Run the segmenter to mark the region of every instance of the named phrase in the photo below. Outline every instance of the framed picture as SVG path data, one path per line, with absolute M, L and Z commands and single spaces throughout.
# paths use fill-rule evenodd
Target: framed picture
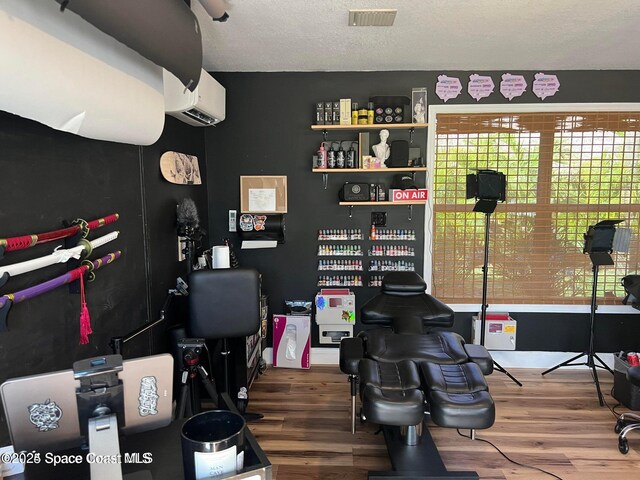
M 412 115 L 412 123 L 426 123 L 427 107 L 427 90 L 425 86 L 420 88 L 413 88 L 412 91 L 411 113 Z
M 240 207 L 241 213 L 287 213 L 287 176 L 240 176 Z

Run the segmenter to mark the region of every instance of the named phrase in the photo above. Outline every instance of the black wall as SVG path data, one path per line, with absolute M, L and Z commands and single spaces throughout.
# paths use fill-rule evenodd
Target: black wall
M 359 228 L 368 233 L 371 213 L 383 208 L 355 207 L 349 219 L 346 207 L 337 206 L 337 191 L 344 181 L 390 181 L 390 174 L 329 175 L 328 190 L 322 189 L 322 175 L 311 173 L 311 159 L 323 136 L 309 129 L 314 117 L 314 102 L 334 100 L 346 97 L 361 104 L 373 95 L 410 95 L 412 87 L 428 87 L 428 104 L 442 104 L 433 91 L 439 75 L 459 76 L 463 85 L 463 93 L 447 104 L 477 104 L 465 91 L 469 76 L 474 73 L 491 75 L 496 86 L 494 93 L 480 103 L 640 102 L 640 71 L 555 71 L 560 81 L 560 92 L 542 102 L 530 92 L 535 71 L 511 71 L 512 74 L 523 74 L 529 83 L 527 93 L 509 102 L 499 92 L 500 72 L 396 72 L 214 73 L 215 78 L 225 86 L 227 94 L 227 118 L 222 124 L 205 132 L 208 158 L 211 241 L 219 244 L 224 237 L 231 237 L 238 248 L 239 240 L 227 231 L 227 213 L 229 209 L 239 210 L 239 175 L 288 175 L 288 213 L 286 217 L 286 243 L 273 250 L 237 250 L 241 264 L 257 268 L 262 272 L 265 289 L 270 296 L 270 313 L 282 313 L 284 299 L 313 299 L 317 291 L 317 233 L 320 228 Z M 515 313 L 519 323 L 518 350 L 580 350 L 586 347 L 585 335 L 588 331 L 588 314 L 563 314 Z M 633 338 L 640 338 L 640 324 L 635 315 L 603 315 L 599 322 L 598 348 L 613 351 L 623 348 L 638 348 Z M 408 222 L 406 207 L 386 207 L 390 228 L 414 228 L 420 236 L 414 245 L 421 254 L 416 259 L 417 270 L 421 273 L 423 266 L 422 247 L 423 243 L 424 207 L 414 207 L 413 221 Z M 460 313 L 456 317 L 455 329 L 469 338 L 471 314 Z M 376 293 L 376 289 L 355 288 L 358 307 Z M 330 132 L 328 140 L 349 138 L 350 132 Z M 426 144 L 426 133 L 418 131 L 416 141 Z M 391 131 L 390 140 L 405 138 L 403 134 Z M 318 346 L 315 326 L 312 346 Z M 372 131 L 372 143 L 377 143 L 377 132 Z M 367 249 L 371 242 L 363 241 L 363 246 Z
M 207 186 L 177 186 L 162 180 L 159 168 L 159 158 L 164 151 L 175 150 L 199 156 L 202 176 L 206 178 L 203 131 L 168 117 L 162 137 L 155 145 L 143 147 L 91 140 L 53 130 L 38 123 L 0 112 L 0 168 L 2 183 L 0 198 L 0 238 L 59 229 L 64 222 L 78 218 L 91 219 L 115 212 L 120 214 L 119 221 L 89 234 L 92 239 L 114 230 L 120 230 L 120 238 L 94 252 L 93 258 L 117 249 L 123 251 L 120 259 L 96 272 L 97 280 L 85 286 L 93 331 L 88 345 L 79 345 L 78 336 L 80 297 L 64 286 L 34 299 L 14 305 L 9 313 L 7 332 L 0 332 L 0 382 L 13 377 L 70 368 L 73 362 L 81 358 L 110 353 L 108 344 L 111 337 L 125 334 L 143 324 L 157 318 L 168 289 L 175 286 L 176 277 L 186 273 L 184 264 L 177 263 L 176 204 L 184 197 L 191 197 L 199 207 L 202 224 L 207 227 Z M 13 278 L 0 290 L 4 295 L 63 274 L 70 266 L 61 264 Z M 124 357 L 132 357 L 166 351 L 161 327 L 154 332 L 142 335 L 125 347 Z M 49 254 L 59 242 L 52 242 L 19 252 L 8 252 L 0 263 L 9 264 Z M 6 444 L 6 429 L 3 418 L 0 427 L 0 443 Z

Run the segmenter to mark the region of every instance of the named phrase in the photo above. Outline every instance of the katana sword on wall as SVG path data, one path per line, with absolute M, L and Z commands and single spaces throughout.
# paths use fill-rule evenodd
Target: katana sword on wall
M 93 250 L 114 240 L 118 237 L 119 233 L 117 230 L 108 234 L 90 241 L 86 239 L 81 239 L 76 247 L 62 250 L 60 245 L 49 255 L 34 259 L 5 266 L 0 266 L 0 287 L 4 286 L 11 276 L 12 277 L 52 265 L 59 263 L 66 263 L 72 258 L 76 259 L 89 257 Z
M 119 217 L 118 212 L 110 215 L 90 221 L 79 219 L 75 220 L 72 226 L 61 229 L 43 233 L 6 238 L 0 238 L 0 259 L 2 259 L 5 252 L 21 250 L 32 247 L 35 245 L 70 237 L 80 233 L 85 238 L 90 231 L 117 221 Z
M 22 302 L 31 299 L 55 289 L 56 288 L 74 281 L 89 272 L 90 276 L 90 281 L 94 271 L 118 259 L 121 255 L 121 251 L 116 251 L 94 261 L 84 260 L 81 266 L 69 271 L 63 275 L 34 286 L 12 293 L 4 295 L 0 297 L 0 332 L 7 331 L 7 316 L 10 309 L 13 304 Z

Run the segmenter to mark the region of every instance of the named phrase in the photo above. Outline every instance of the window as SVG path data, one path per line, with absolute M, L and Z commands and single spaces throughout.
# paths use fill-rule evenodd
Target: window
M 625 219 L 620 226 L 633 230 L 629 254 L 613 254 L 615 266 L 601 267 L 598 288 L 598 304 L 618 304 L 625 293 L 619 282 L 625 274 L 638 272 L 640 259 L 640 112 L 555 112 L 549 113 L 438 114 L 435 136 L 434 209 L 432 239 L 433 261 L 433 294 L 447 303 L 479 303 L 482 295 L 485 214 L 472 212 L 473 202 L 465 199 L 466 175 L 476 169 L 495 169 L 507 175 L 507 199 L 490 218 L 490 238 L 488 298 L 493 304 L 588 304 L 592 286 L 592 266 L 588 256 L 583 254 L 583 235 L 589 226 L 606 219 Z

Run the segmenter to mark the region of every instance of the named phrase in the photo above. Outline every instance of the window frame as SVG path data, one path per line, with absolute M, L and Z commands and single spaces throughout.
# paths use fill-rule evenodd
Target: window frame
M 436 153 L 436 133 L 437 117 L 441 114 L 516 113 L 589 112 L 609 112 L 632 111 L 640 112 L 640 103 L 552 103 L 547 104 L 475 104 L 429 105 L 427 140 L 426 164 L 427 168 L 425 184 L 430 192 L 434 192 L 434 169 Z M 489 309 L 500 311 L 542 313 L 590 313 L 590 303 L 580 304 L 491 304 L 491 298 L 488 298 Z M 434 200 L 433 195 L 429 195 L 425 210 L 424 235 L 424 266 L 423 275 L 427 282 L 427 293 L 431 292 L 433 269 L 433 255 L 432 234 L 434 215 Z M 598 313 L 617 314 L 638 314 L 638 310 L 629 305 L 598 305 Z M 455 312 L 479 312 L 481 305 L 480 297 L 478 303 L 448 304 Z M 634 235 L 640 235 L 640 232 L 633 232 Z

